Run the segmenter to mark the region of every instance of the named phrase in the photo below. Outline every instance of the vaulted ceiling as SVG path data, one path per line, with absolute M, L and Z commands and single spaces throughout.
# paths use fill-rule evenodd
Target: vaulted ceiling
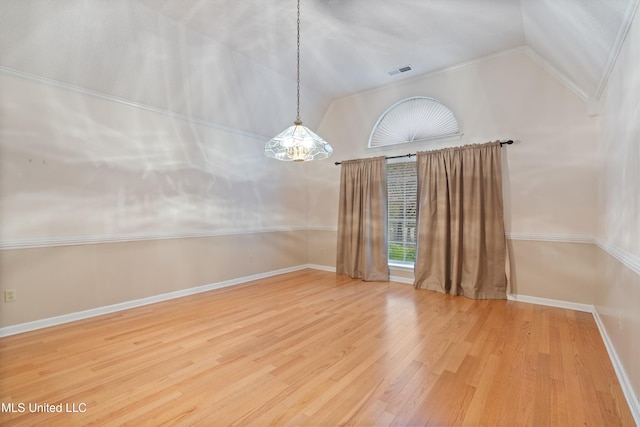
M 3 70 L 33 76 L 219 124 L 267 135 L 283 127 L 282 117 L 294 119 L 291 105 L 295 100 L 296 0 L 75 0 L 0 0 L 0 66 Z M 523 48 L 564 78 L 584 99 L 598 99 L 619 43 L 640 0 L 301 0 L 303 110 L 307 104 L 316 122 L 332 99 L 455 66 L 498 53 Z M 390 71 L 406 65 L 413 67 L 411 72 L 388 75 Z M 275 125 L 246 125 L 247 119 Z
M 529 47 L 573 81 L 577 88 L 587 96 L 594 95 L 623 22 L 626 9 L 632 6 L 633 0 L 360 0 L 302 0 L 302 14 L 304 83 L 332 97 L 340 96 L 382 85 L 401 79 L 450 67 L 492 54 L 523 46 Z M 146 5 L 280 73 L 294 77 L 296 5 L 294 0 L 214 0 L 186 2 L 182 0 L 139 0 Z M 413 67 L 413 71 L 405 75 L 389 76 L 387 72 L 408 64 Z

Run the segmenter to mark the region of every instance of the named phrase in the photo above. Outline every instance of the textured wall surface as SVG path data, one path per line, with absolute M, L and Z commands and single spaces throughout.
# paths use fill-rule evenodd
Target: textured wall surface
M 69 236 L 104 236 L 142 234 L 163 234 L 209 231 L 245 231 L 304 226 L 306 209 L 303 166 L 270 161 L 262 153 L 264 140 L 252 136 L 187 121 L 111 100 L 16 77 L 0 75 L 0 166 L 2 176 L 0 187 L 0 235 L 3 242 L 16 243 L 26 239 L 42 239 Z

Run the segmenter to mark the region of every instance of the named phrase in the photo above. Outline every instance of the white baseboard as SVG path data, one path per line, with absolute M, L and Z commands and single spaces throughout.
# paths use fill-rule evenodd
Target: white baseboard
M 390 276 L 390 281 L 395 282 L 413 285 L 414 283 L 414 279 L 412 278 L 403 277 L 399 276 Z
M 626 399 L 632 414 L 637 425 L 640 426 L 640 402 L 635 394 L 630 381 L 613 345 L 613 344 L 599 315 L 595 309 L 593 315 L 603 340 L 609 356 Z
M 390 276 L 389 279 L 390 281 L 395 282 L 409 284 L 413 284 L 414 282 L 415 281 L 411 278 L 402 277 L 398 276 Z M 330 272 L 335 272 L 336 268 L 335 267 L 327 266 L 312 264 L 308 264 L 307 267 L 313 269 Z
M 307 264 L 306 267 L 309 268 L 317 270 L 325 271 L 330 272 L 335 272 L 336 270 L 336 268 L 335 267 L 327 266 L 312 264 Z
M 205 285 L 190 288 L 130 301 L 67 314 L 0 328 L 0 337 L 4 337 L 71 322 L 138 307 L 217 289 L 240 284 L 273 276 L 300 270 L 307 268 L 315 268 L 308 265 L 301 265 L 253 275 Z
M 529 303 L 534 304 L 554 307 L 574 310 L 577 311 L 593 313 L 595 312 L 594 306 L 592 305 L 559 300 L 523 295 L 514 294 L 507 295 L 507 300 Z

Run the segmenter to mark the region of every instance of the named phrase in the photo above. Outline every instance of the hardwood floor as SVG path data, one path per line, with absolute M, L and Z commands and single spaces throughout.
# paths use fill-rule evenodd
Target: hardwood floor
M 228 288 L 0 339 L 0 402 L 4 404 L 0 419 L 1 425 L 199 425 L 206 426 L 249 425 L 333 426 L 338 425 L 532 426 L 631 426 L 635 425 L 591 314 L 509 301 L 477 301 L 414 289 L 409 285 L 394 283 L 366 283 L 322 271 L 305 270 Z M 64 412 L 31 412 L 38 403 L 43 411 L 45 403 Z

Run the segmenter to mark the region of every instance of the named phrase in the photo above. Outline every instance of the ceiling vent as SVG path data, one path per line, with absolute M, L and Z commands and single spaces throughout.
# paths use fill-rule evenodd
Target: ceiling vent
M 406 65 L 399 68 L 392 70 L 388 72 L 388 75 L 392 76 L 400 73 L 404 73 L 410 71 L 414 70 L 413 69 L 411 65 Z
M 458 122 L 452 111 L 438 100 L 427 97 L 412 97 L 403 100 L 393 105 L 382 114 L 376 123 L 371 133 L 368 146 L 372 148 L 447 137 L 459 136 L 460 132 Z

